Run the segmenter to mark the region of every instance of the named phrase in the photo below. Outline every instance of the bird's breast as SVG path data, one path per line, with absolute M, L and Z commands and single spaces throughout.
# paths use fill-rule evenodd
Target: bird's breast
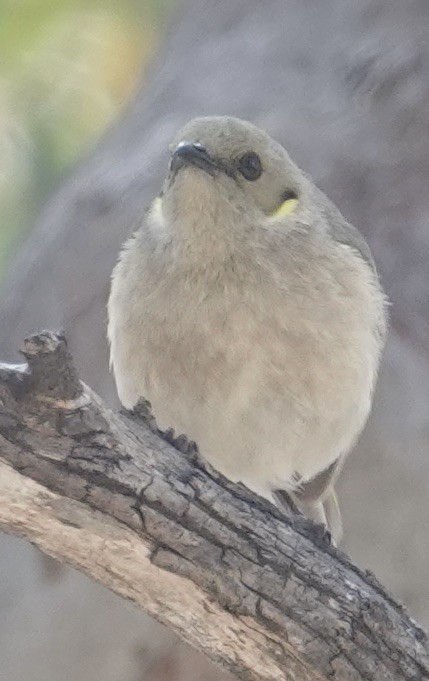
M 197 441 L 203 454 L 216 467 L 232 479 L 243 479 L 242 470 L 247 466 L 251 479 L 264 478 L 264 468 L 282 484 L 297 469 L 303 477 L 311 477 L 349 447 L 364 424 L 369 408 L 381 348 L 377 326 L 382 311 L 367 266 L 360 258 L 353 257 L 348 268 L 342 265 L 338 273 L 326 272 L 322 261 L 312 267 L 304 259 L 295 273 L 279 268 L 261 268 L 259 276 L 255 276 L 256 268 L 248 281 L 234 276 L 234 267 L 210 280 L 204 278 L 203 270 L 194 277 L 188 272 L 179 270 L 155 287 L 146 281 L 138 295 L 129 296 L 124 311 L 118 313 L 113 329 L 112 356 L 120 399 L 127 406 L 132 406 L 141 395 L 150 401 L 161 428 L 171 427 Z

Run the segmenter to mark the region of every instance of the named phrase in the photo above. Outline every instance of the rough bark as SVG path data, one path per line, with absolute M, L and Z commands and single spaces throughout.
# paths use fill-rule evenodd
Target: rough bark
M 342 553 L 330 547 L 321 528 L 290 512 L 285 515 L 241 486 L 233 485 L 201 464 L 197 456 L 185 456 L 160 437 L 151 419 L 110 412 L 90 389 L 79 382 L 63 337 L 47 332 L 26 340 L 23 350 L 29 364 L 21 366 L 0 365 L 0 522 L 7 531 L 23 536 L 50 555 L 79 568 L 172 628 L 180 637 L 241 678 L 250 680 L 333 681 L 413 681 L 429 679 L 429 650 L 425 634 L 369 573 L 360 572 Z

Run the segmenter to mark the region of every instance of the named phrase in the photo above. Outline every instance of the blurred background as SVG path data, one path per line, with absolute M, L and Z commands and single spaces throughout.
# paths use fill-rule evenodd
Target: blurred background
M 158 188 L 166 163 L 168 142 L 179 127 L 196 114 L 235 114 L 263 126 L 280 141 L 368 239 L 392 305 L 391 330 L 371 419 L 340 480 L 339 491 L 346 532 L 344 548 L 360 566 L 371 569 L 424 626 L 429 627 L 429 196 L 429 5 L 426 0 L 332 0 L 328 3 L 307 3 L 297 0 L 111 0 L 0 0 L 0 359 L 14 361 L 23 336 L 43 327 L 64 327 L 81 376 L 113 406 L 118 403 L 108 370 L 105 328 L 109 276 L 120 246 Z M 0 535 L 0 681 L 23 681 L 177 681 L 223 679 L 224 675 L 165 630 L 123 601 L 72 570 L 61 567 L 16 538 Z
M 118 116 L 135 91 L 141 73 L 157 46 L 165 23 L 165 15 L 173 0 L 0 0 L 0 211 L 0 282 L 8 254 L 32 223 L 47 196 L 62 180 L 71 166 Z

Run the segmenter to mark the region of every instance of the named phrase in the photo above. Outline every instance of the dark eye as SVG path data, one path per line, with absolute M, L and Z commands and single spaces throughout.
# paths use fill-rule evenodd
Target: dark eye
M 248 152 L 241 157 L 238 162 L 238 169 L 245 179 L 251 181 L 257 180 L 261 175 L 263 170 L 261 160 L 257 154 L 253 152 Z

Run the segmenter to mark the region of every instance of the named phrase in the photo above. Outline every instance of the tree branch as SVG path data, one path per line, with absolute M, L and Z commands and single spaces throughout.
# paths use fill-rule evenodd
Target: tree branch
M 340 552 L 328 546 L 320 528 L 290 512 L 284 516 L 269 503 L 202 466 L 198 459 L 186 457 L 151 429 L 149 421 L 109 411 L 89 388 L 79 382 L 62 336 L 46 333 L 28 339 L 22 348 L 29 365 L 0 365 L 0 522 L 5 530 L 26 538 L 48 554 L 79 569 L 134 603 L 178 633 L 180 637 L 243 679 L 259 680 L 410 681 L 429 679 L 429 652 L 425 634 L 379 585 L 371 574 L 361 572 Z

